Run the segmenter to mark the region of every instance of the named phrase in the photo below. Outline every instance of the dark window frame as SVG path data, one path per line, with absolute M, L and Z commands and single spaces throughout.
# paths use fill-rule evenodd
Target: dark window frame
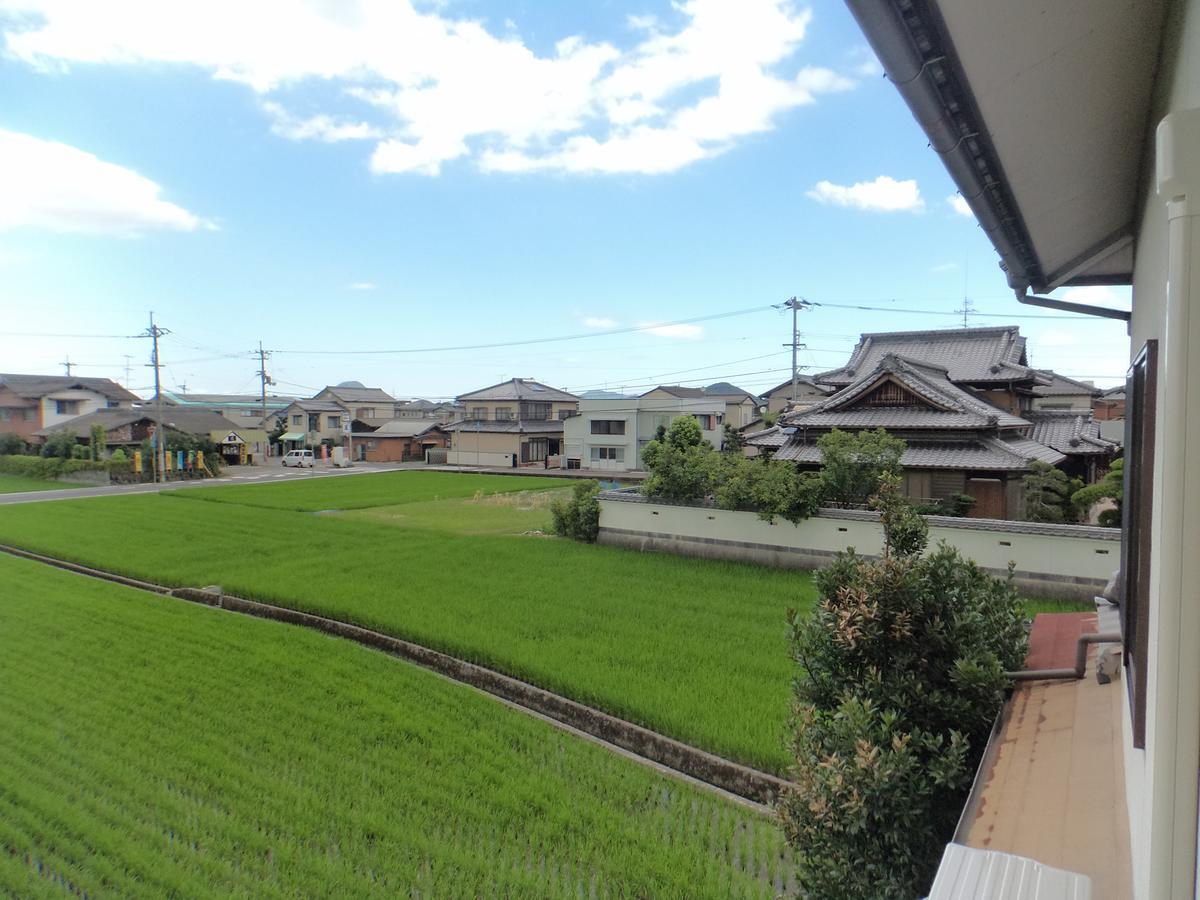
M 1125 460 L 1123 483 L 1120 593 L 1124 664 L 1131 711 L 1132 741 L 1135 748 L 1145 748 L 1148 663 L 1148 635 L 1150 592 L 1151 533 L 1157 390 L 1158 340 L 1148 340 L 1136 356 L 1128 372 L 1126 385 Z
M 590 433 L 596 435 L 625 435 L 626 431 L 626 422 L 622 419 L 593 419 L 590 423 Z

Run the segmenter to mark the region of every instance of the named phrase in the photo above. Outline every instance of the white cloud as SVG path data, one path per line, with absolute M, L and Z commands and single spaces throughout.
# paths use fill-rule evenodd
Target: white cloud
M 662 325 L 644 324 L 639 327 L 646 333 L 665 337 L 695 340 L 703 338 L 703 327 L 692 324 L 678 324 Z
M 128 236 L 154 230 L 194 231 L 215 226 L 179 206 L 160 198 L 161 186 L 130 169 L 101 160 L 86 151 L 65 144 L 0 129 L 0 230 L 24 226 L 44 228 L 57 231 L 109 234 Z
M 583 319 L 583 323 L 587 328 L 602 329 L 611 329 L 616 327 L 619 323 L 615 320 L 611 318 L 603 317 L 588 316 Z
M 374 282 L 364 281 L 362 282 L 354 282 L 348 285 L 349 290 L 362 291 L 371 291 L 376 289 L 378 287 Z
M 627 20 L 633 44 L 625 48 L 568 34 L 543 56 L 527 47 L 509 21 L 494 35 L 479 21 L 451 17 L 441 6 L 414 8 L 414 0 L 362 0 L 356 3 L 212 0 L 208 4 L 139 0 L 100 5 L 41 0 L 6 0 L 12 14 L 3 30 L 8 55 L 42 69 L 61 69 L 76 63 L 119 65 L 166 64 L 200 67 L 215 78 L 242 83 L 262 97 L 272 131 L 293 140 L 377 140 L 369 162 L 373 172 L 436 175 L 452 160 L 469 159 L 487 172 L 663 173 L 727 151 L 740 138 L 772 129 L 781 113 L 813 103 L 821 95 L 851 88 L 863 68 L 851 60 L 849 76 L 828 69 L 798 65 L 795 59 L 813 14 L 790 0 L 679 0 L 668 17 L 630 16 Z M 329 86 L 334 99 L 312 115 L 300 117 L 285 104 L 299 87 L 316 80 Z
M 956 214 L 966 217 L 974 218 L 974 214 L 966 200 L 958 193 L 947 196 L 946 202 Z
M 861 78 L 877 78 L 883 75 L 884 71 L 873 51 L 868 47 L 863 46 L 851 51 L 850 57 L 854 60 L 853 72 Z
M 1054 292 L 1051 296 L 1071 302 L 1080 303 L 1088 305 L 1127 310 L 1131 308 L 1131 289 L 1126 287 L 1094 285 L 1087 286 L 1063 288 Z
M 1037 342 L 1041 347 L 1067 347 L 1076 345 L 1078 342 L 1078 336 L 1074 333 L 1069 331 L 1052 329 L 1048 329 L 1043 331 L 1038 335 Z
M 947 262 L 932 266 L 930 271 L 936 273 L 943 273 L 955 270 L 958 268 L 958 264 L 953 262 Z
M 873 211 L 920 211 L 925 207 L 916 180 L 898 181 L 888 176 L 880 176 L 869 182 L 860 182 L 847 186 L 821 180 L 807 195 L 821 203 Z
M 365 122 L 341 122 L 328 115 L 320 114 L 307 118 L 298 118 L 290 113 L 277 102 L 267 101 L 262 104 L 264 110 L 272 121 L 271 129 L 276 135 L 292 140 L 314 139 L 331 143 L 353 140 L 376 139 L 382 137 L 382 132 L 377 128 Z

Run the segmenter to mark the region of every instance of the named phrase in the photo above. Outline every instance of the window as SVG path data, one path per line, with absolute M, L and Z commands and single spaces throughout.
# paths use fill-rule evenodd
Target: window
M 653 416 L 653 428 L 656 432 L 660 428 L 664 429 L 669 428 L 672 418 L 670 415 L 665 415 L 659 414 Z
M 607 461 L 624 462 L 624 448 L 620 447 L 610 447 L 594 446 L 590 448 L 590 457 L 592 461 Z
M 715 418 L 713 415 L 705 414 L 694 414 L 702 430 L 714 430 L 715 426 Z
M 551 402 L 539 401 L 520 401 L 520 418 L 524 420 L 542 421 L 550 419 L 552 406 Z
M 565 420 L 580 414 L 577 409 L 560 409 L 557 414 L 557 418 L 560 420 Z
M 308 432 L 315 432 L 319 431 L 319 414 L 308 414 Z
M 339 429 L 341 426 L 341 419 L 340 415 L 327 415 L 327 429 Z
M 548 454 L 549 446 L 549 441 L 545 438 L 534 438 L 521 446 L 521 454 L 522 462 L 535 462 L 545 460 Z
M 1122 514 L 1121 602 L 1123 649 L 1130 703 L 1134 747 L 1145 747 L 1146 683 L 1148 675 L 1148 627 L 1150 594 L 1151 524 L 1153 485 L 1154 441 L 1156 420 L 1157 340 L 1149 340 L 1137 356 L 1128 374 L 1126 392 L 1127 397 L 1124 478 Z
M 375 418 L 375 408 L 363 408 L 357 408 L 354 414 L 357 419 L 364 419 Z
M 291 417 L 291 424 L 294 426 L 301 426 L 303 423 L 303 418 L 302 414 L 293 414 Z
M 494 412 L 496 421 L 510 421 L 513 417 L 513 411 L 512 407 L 497 407 Z
M 471 410 L 470 419 L 480 421 L 486 421 L 488 417 L 488 411 L 486 407 L 472 407 Z
M 592 420 L 590 424 L 592 434 L 624 435 L 626 431 L 626 424 L 624 420 Z
M 120 401 L 112 399 L 108 399 L 106 404 L 107 408 L 119 408 L 120 405 Z
M 76 400 L 55 400 L 57 415 L 77 415 L 79 407 L 80 401 Z

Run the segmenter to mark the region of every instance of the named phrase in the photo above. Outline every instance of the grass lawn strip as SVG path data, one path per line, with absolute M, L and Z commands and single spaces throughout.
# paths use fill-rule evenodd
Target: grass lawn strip
M 808 574 L 530 537 L 461 535 L 391 527 L 345 518 L 181 499 L 191 491 L 0 508 L 0 541 L 91 566 L 173 586 L 221 585 L 228 593 L 325 616 L 397 636 L 497 670 L 751 767 L 778 774 L 789 764 L 782 738 L 789 707 L 791 670 L 785 639 L 785 609 L 810 606 L 814 594 Z
M 0 474 L 0 494 L 9 493 L 47 491 L 87 487 L 87 484 L 79 484 L 28 478 L 21 476 L 5 474 Z
M 344 510 L 520 491 L 539 491 L 569 488 L 570 483 L 561 478 L 434 472 L 415 470 L 403 470 L 394 472 L 315 478 L 308 480 L 293 479 L 269 484 L 227 485 L 190 489 L 182 494 L 187 499 L 277 509 L 311 512 L 334 509 Z
M 12 557 L 0 557 L 0 578 L 9 588 L 0 600 L 0 861 L 0 895 L 261 896 L 307 895 L 768 897 L 789 886 L 790 858 L 772 821 L 722 799 L 670 780 L 418 669 L 348 643 L 275 623 L 241 618 L 80 577 Z

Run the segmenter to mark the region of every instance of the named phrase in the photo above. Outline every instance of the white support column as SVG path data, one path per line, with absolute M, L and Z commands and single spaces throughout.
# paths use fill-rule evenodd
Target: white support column
M 1151 898 L 1192 898 L 1196 892 L 1198 770 L 1200 766 L 1200 370 L 1200 188 L 1200 109 L 1170 113 L 1157 128 L 1156 180 L 1159 198 L 1166 203 L 1168 223 L 1168 282 L 1159 370 L 1160 396 L 1157 419 L 1158 480 L 1156 520 L 1152 538 L 1152 569 L 1147 726 L 1147 747 L 1150 783 L 1149 857 Z

